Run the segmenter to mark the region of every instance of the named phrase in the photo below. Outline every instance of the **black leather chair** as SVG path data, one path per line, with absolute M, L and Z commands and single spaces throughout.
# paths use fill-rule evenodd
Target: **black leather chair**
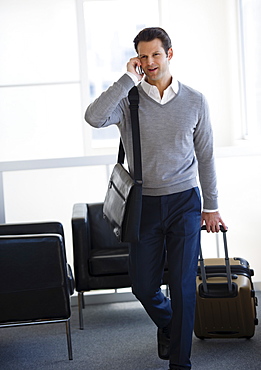
M 70 326 L 70 296 L 73 292 L 73 279 L 70 267 L 67 263 L 64 241 L 64 234 L 62 225 L 58 222 L 43 222 L 45 223 L 3 224 L 0 225 L 0 300 L 1 304 L 0 315 L 0 328 L 25 325 L 52 323 L 66 323 L 67 342 L 69 359 L 72 360 L 72 348 Z
M 131 283 L 128 273 L 129 243 L 119 243 L 107 221 L 103 217 L 102 208 L 104 203 L 97 203 L 91 204 L 79 203 L 74 205 L 72 219 L 73 250 L 74 256 L 74 264 L 75 286 L 78 293 L 78 301 L 80 329 L 83 329 L 84 292 L 102 289 L 114 289 L 131 287 Z M 165 271 L 163 282 L 166 284 L 167 278 L 167 271 Z

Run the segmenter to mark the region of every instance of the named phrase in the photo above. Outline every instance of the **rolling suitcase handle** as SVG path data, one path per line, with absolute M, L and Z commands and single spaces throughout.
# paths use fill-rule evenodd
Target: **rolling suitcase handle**
M 232 285 L 232 278 L 230 264 L 228 255 L 228 251 L 226 234 L 227 230 L 221 225 L 220 224 L 220 229 L 223 235 L 224 248 L 225 254 L 225 259 L 226 273 L 228 284 L 228 288 L 230 294 L 233 290 Z M 203 256 L 202 254 L 202 250 L 200 247 L 200 258 L 199 256 L 200 268 L 201 272 L 203 289 L 205 293 L 208 293 L 207 279 Z M 201 226 L 201 230 L 206 230 L 206 225 Z

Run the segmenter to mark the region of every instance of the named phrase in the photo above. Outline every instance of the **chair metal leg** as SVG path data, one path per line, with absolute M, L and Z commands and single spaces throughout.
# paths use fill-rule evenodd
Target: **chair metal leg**
M 80 330 L 83 330 L 84 329 L 83 318 L 83 311 L 82 311 L 84 307 L 84 293 L 82 292 L 78 292 L 78 304 L 79 316 L 79 320 Z
M 82 299 L 82 307 L 84 310 L 85 306 L 84 293 L 83 291 L 81 295 Z
M 73 360 L 72 348 L 71 333 L 70 323 L 70 319 L 69 318 L 66 322 L 66 330 L 67 338 L 68 354 L 69 360 Z

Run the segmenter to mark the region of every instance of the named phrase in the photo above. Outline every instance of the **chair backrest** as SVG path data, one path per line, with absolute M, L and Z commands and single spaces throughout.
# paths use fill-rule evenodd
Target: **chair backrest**
M 89 223 L 88 221 L 89 232 L 91 245 L 91 249 L 107 249 L 105 248 L 112 249 L 110 248 L 117 249 L 121 249 L 124 247 L 128 248 L 128 243 L 120 243 L 114 234 L 112 230 L 111 226 L 107 220 L 103 218 L 103 214 L 102 210 L 103 206 L 103 203 L 95 203 L 93 204 L 87 204 L 87 208 Z
M 39 235 L 18 235 L 0 236 L 0 300 L 1 304 L 0 317 L 0 323 L 35 320 L 62 319 L 70 318 L 70 297 L 68 284 L 66 259 L 64 243 L 61 235 L 55 234 Z M 1 232 L 4 230 L 0 228 Z
M 0 224 L 0 235 L 20 235 L 41 234 L 51 234 L 49 233 L 56 234 L 60 234 L 63 238 L 64 240 L 64 234 L 63 225 L 59 222 L 39 222 L 35 223 L 30 223 L 8 224 Z

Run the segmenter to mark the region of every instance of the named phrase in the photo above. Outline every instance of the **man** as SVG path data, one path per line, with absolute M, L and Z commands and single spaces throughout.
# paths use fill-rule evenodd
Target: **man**
M 218 232 L 221 223 L 226 229 L 218 211 L 215 169 L 214 165 L 212 132 L 207 104 L 202 94 L 175 80 L 169 71 L 169 63 L 173 56 L 170 38 L 162 28 L 148 28 L 141 31 L 134 40 L 137 57 L 131 58 L 127 65 L 127 72 L 87 108 L 85 120 L 94 127 L 105 127 L 115 123 L 119 128 L 131 173 L 133 173 L 132 138 L 128 98 L 128 91 L 137 83 L 140 98 L 139 111 L 142 160 L 143 184 L 142 216 L 139 243 L 131 244 L 129 270 L 132 281 L 132 290 L 158 328 L 158 353 L 160 358 L 169 360 L 169 369 L 191 369 L 190 355 L 194 322 L 195 296 L 195 282 L 200 241 L 200 226 L 205 222 L 208 232 Z M 169 274 L 170 300 L 162 293 L 160 288 L 167 250 L 167 255 Z M 198 172 L 203 196 L 203 210 L 201 213 L 201 198 L 196 178 Z

